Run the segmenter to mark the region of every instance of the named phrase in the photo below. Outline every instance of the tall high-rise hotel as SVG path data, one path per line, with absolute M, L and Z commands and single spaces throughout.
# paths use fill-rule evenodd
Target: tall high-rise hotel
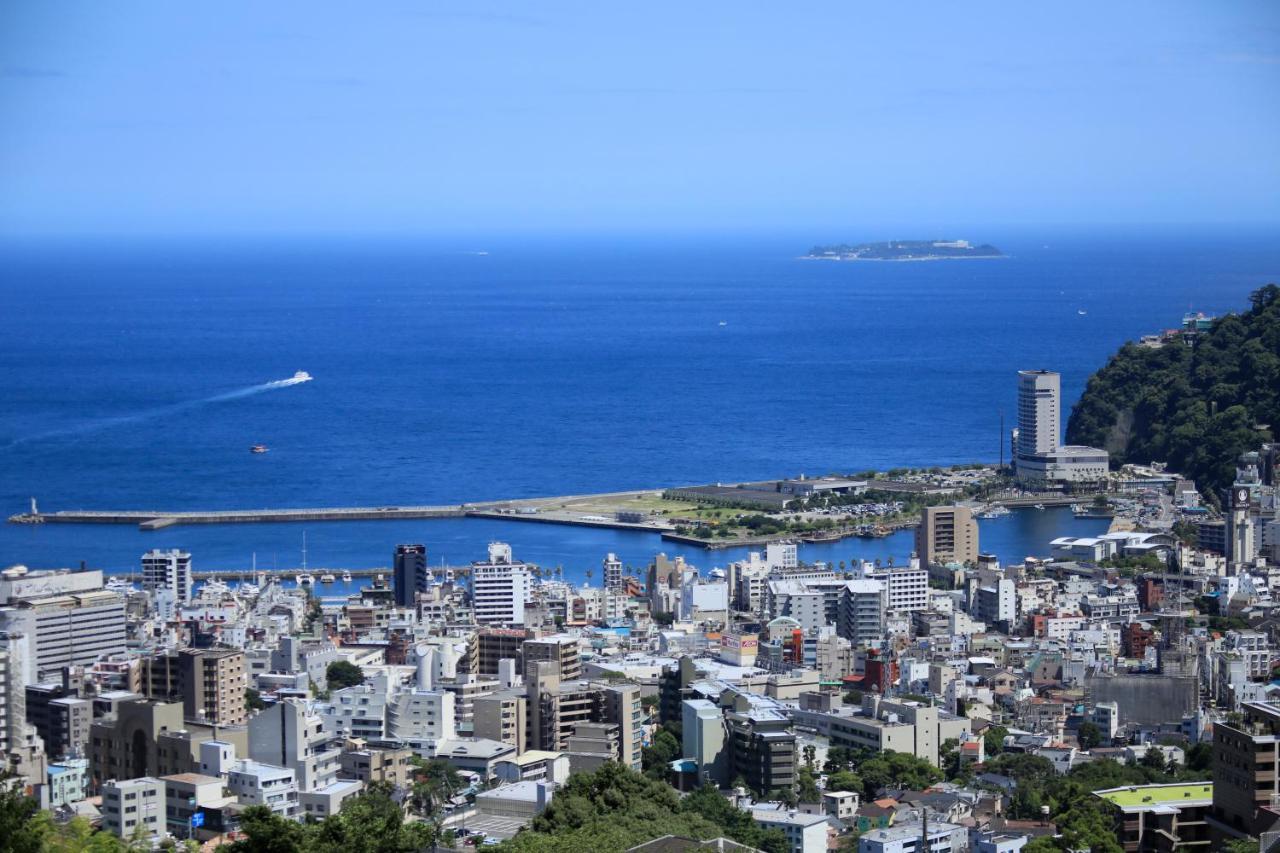
M 1070 484 L 1088 483 L 1104 480 L 1108 471 L 1108 453 L 1103 449 L 1059 444 L 1061 424 L 1060 410 L 1061 382 L 1059 373 L 1041 370 L 1019 371 L 1018 410 L 1018 424 L 1014 441 L 1014 465 L 1018 481 L 1024 485 L 1037 488 L 1052 488 Z

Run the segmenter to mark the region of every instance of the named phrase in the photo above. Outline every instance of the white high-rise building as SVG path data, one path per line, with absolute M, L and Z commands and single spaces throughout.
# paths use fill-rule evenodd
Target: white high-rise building
M 489 545 L 487 561 L 472 563 L 472 599 L 474 620 L 477 624 L 524 625 L 524 606 L 531 601 L 531 578 L 528 566 L 522 562 L 513 560 L 510 544 L 496 542 Z
M 622 572 L 622 563 L 615 553 L 609 553 L 604 560 L 602 566 L 602 572 L 604 587 L 609 590 L 619 590 L 623 587 Z
M 178 600 L 184 603 L 190 601 L 193 584 L 191 554 L 175 549 L 164 551 L 154 549 L 141 556 L 144 591 L 154 593 L 161 589 L 168 589 L 173 591 Z
M 1060 397 L 1060 375 L 1054 372 L 1039 370 L 1019 370 L 1018 413 L 1018 458 L 1050 453 L 1058 448 L 1060 429 L 1059 401 Z
M 1050 488 L 1069 483 L 1091 483 L 1105 480 L 1109 469 L 1109 455 L 1104 449 L 1060 444 L 1061 412 L 1060 398 L 1061 381 L 1058 373 L 1042 370 L 1019 371 L 1018 413 L 1014 459 L 1016 475 L 1020 483 L 1035 488 Z

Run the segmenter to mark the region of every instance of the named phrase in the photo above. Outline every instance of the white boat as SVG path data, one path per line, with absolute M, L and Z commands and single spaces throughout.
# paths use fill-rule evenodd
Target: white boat
M 133 583 L 122 579 L 113 577 L 108 580 L 105 585 L 105 590 L 111 592 L 122 594 L 126 594 L 137 591 Z
M 334 583 L 336 579 L 334 574 L 326 572 L 327 573 L 322 574 L 319 579 L 322 584 L 330 584 Z
M 314 585 L 315 581 L 314 577 L 311 574 L 304 572 L 297 574 L 295 578 L 296 582 L 299 586 L 310 585 Z
M 352 575 L 350 571 L 344 571 L 342 575 L 342 579 L 343 583 L 352 583 Z
M 256 584 L 245 582 L 237 585 L 236 593 L 246 597 L 255 597 L 260 594 L 260 589 Z
M 1045 505 L 1041 504 L 1037 504 L 1033 507 L 1038 510 L 1043 510 L 1045 509 Z
M 313 378 L 307 371 L 296 371 L 292 379 L 297 382 L 302 382 L 311 381 Z

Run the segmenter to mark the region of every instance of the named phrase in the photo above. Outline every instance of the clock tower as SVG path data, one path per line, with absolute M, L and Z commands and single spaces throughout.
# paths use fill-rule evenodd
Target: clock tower
M 1231 488 L 1229 505 L 1227 539 L 1229 571 L 1238 564 L 1254 560 L 1257 555 L 1255 532 L 1250 513 L 1252 498 L 1251 490 L 1245 486 L 1237 484 Z

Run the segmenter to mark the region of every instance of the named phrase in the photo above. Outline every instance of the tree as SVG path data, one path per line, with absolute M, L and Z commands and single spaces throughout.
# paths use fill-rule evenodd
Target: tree
M 813 771 L 806 767 L 800 769 L 797 775 L 797 789 L 796 794 L 799 802 L 808 803 L 821 803 L 821 793 L 818 789 Z
M 864 791 L 865 786 L 862 778 L 853 772 L 845 771 L 838 771 L 828 774 L 826 790 L 831 791 L 839 791 L 860 792 Z
M 666 778 L 669 763 L 681 756 L 682 749 L 681 744 L 672 733 L 660 726 L 656 731 L 651 745 L 643 748 L 641 755 L 643 772 L 650 778 L 662 780 Z
M 259 691 L 253 688 L 246 688 L 245 697 L 246 708 L 253 711 L 263 710 L 268 704 L 262 699 Z
M 1094 723 L 1090 721 L 1084 721 L 1080 725 L 1077 731 L 1077 739 L 1081 748 L 1086 751 L 1091 750 L 1102 742 L 1102 734 L 1100 728 Z
M 16 853 L 40 853 L 43 840 L 49 829 L 48 822 L 34 820 L 39 810 L 38 802 L 24 793 L 9 775 L 0 776 L 0 839 L 4 840 L 7 849 Z
M 364 675 L 361 669 L 348 661 L 338 660 L 330 663 L 326 669 L 326 681 L 330 691 L 342 689 L 364 683 Z
M 984 741 L 984 752 L 988 759 L 998 755 L 1003 751 L 1004 739 L 1008 734 L 1008 729 L 1003 726 L 990 726 L 985 731 L 983 735 Z
M 858 771 L 864 781 L 864 792 L 868 800 L 872 798 L 882 789 L 891 787 L 912 790 L 922 790 L 943 779 L 943 773 L 928 761 L 907 753 L 893 752 L 885 752 L 859 764 Z

